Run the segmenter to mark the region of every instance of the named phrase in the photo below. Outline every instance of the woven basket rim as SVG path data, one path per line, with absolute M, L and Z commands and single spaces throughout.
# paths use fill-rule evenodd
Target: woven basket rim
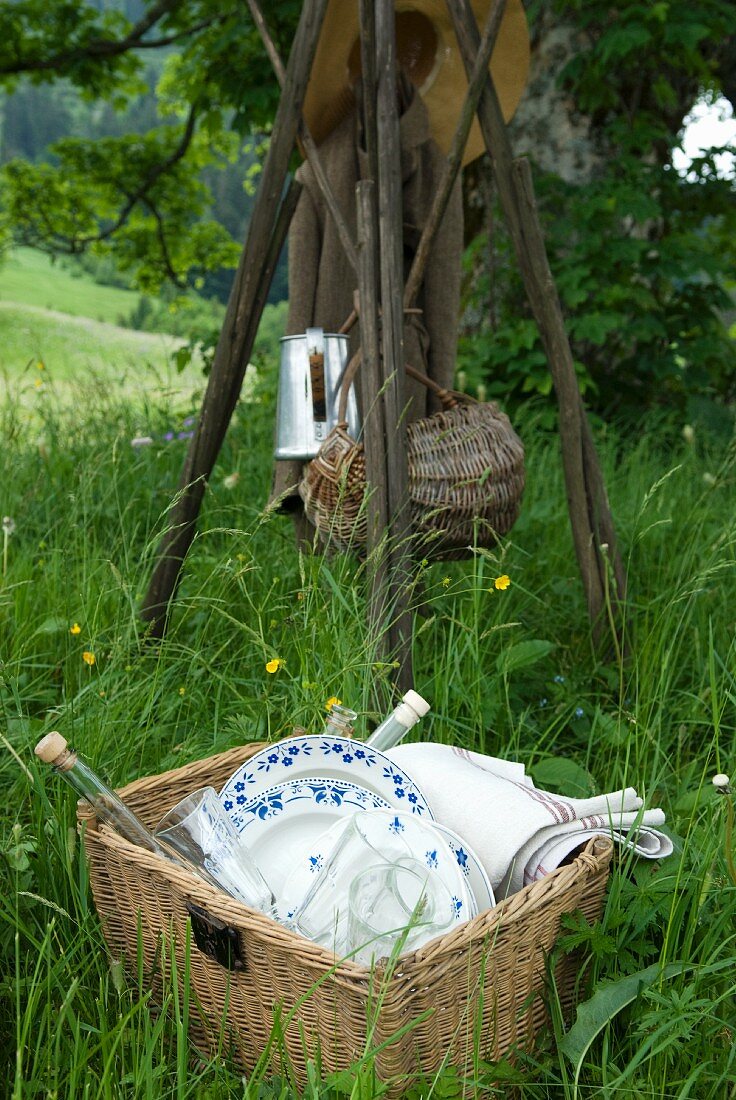
M 78 821 L 104 849 L 115 852 L 143 870 L 160 875 L 178 891 L 193 900 L 206 902 L 209 912 L 225 921 L 247 928 L 250 934 L 274 943 L 287 952 L 298 952 L 302 958 L 311 957 L 316 967 L 335 968 L 336 975 L 343 973 L 352 979 L 369 972 L 367 968 L 350 960 L 341 960 L 337 963 L 333 952 L 288 930 L 268 916 L 247 906 L 155 853 L 136 846 L 96 820 L 89 804 L 81 800 L 77 812 Z M 613 841 L 607 837 L 596 837 L 568 864 L 502 900 L 494 906 L 416 951 L 401 957 L 401 969 L 405 975 L 415 966 L 425 965 L 428 960 L 439 961 L 454 954 L 466 944 L 484 937 L 492 938 L 500 930 L 525 919 L 549 901 L 549 897 L 565 891 L 581 875 L 594 875 L 607 867 L 613 855 Z M 168 771 L 140 778 L 118 789 L 122 797 L 180 779 L 193 770 L 245 754 L 246 759 L 268 742 L 257 742 L 233 748 L 204 759 L 190 762 Z

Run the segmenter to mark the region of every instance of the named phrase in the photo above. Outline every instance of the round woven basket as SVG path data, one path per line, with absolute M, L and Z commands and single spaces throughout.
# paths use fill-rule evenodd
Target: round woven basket
M 518 516 L 525 483 L 523 445 L 506 415 L 493 403 L 480 403 L 466 395 L 443 389 L 425 375 L 407 366 L 407 372 L 437 394 L 443 405 L 442 411 L 407 424 L 408 483 L 412 529 L 417 539 L 416 549 L 430 558 L 466 557 L 476 546 L 491 547 L 510 530 Z M 367 541 L 366 480 L 364 448 L 349 435 L 343 415 L 329 434 L 316 457 L 306 466 L 299 488 L 308 518 L 324 536 L 342 548 L 362 548 Z M 358 354 L 346 372 L 345 393 L 357 368 Z

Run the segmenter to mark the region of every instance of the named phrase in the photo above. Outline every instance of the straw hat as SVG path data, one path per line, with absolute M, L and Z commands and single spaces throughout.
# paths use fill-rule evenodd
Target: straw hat
M 428 111 L 432 135 L 445 155 L 449 151 L 467 87 L 467 79 L 445 0 L 395 0 L 398 59 L 421 94 Z M 354 97 L 351 89 L 360 72 L 359 14 L 357 0 L 330 0 L 322 28 L 304 104 L 304 117 L 317 143 L 321 143 L 353 107 Z M 529 65 L 529 38 L 525 13 L 520 0 L 508 0 L 490 64 L 490 70 L 499 98 L 504 117 L 508 121 L 518 105 L 527 77 Z M 473 123 L 462 163 L 467 164 L 485 151 L 477 118 Z M 491 0 L 470 0 L 481 32 L 486 22 Z

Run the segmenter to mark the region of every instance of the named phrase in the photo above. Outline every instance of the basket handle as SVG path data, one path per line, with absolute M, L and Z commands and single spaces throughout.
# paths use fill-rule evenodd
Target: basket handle
M 360 347 L 348 363 L 343 374 L 340 390 L 339 397 L 337 421 L 339 427 L 347 428 L 347 403 L 349 390 L 354 381 L 362 359 L 362 350 Z
M 459 404 L 477 404 L 477 400 L 471 396 L 454 390 L 443 388 L 425 373 L 406 363 L 405 368 L 406 374 L 422 384 L 439 398 L 443 408 L 448 410 L 454 408 Z M 354 382 L 362 361 L 362 349 L 359 348 L 346 367 L 342 379 L 339 396 L 337 420 L 339 426 L 345 428 L 347 424 L 346 414 L 349 389 Z
M 406 363 L 405 368 L 406 373 L 417 381 L 421 383 L 438 397 L 444 409 L 454 409 L 459 404 L 478 404 L 477 399 L 471 396 L 452 389 L 443 388 L 425 373 Z

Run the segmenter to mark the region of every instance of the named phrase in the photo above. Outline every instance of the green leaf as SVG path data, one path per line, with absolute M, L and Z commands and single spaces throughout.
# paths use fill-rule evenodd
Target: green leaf
M 601 740 L 610 745 L 617 746 L 625 744 L 631 734 L 631 726 L 622 718 L 617 719 L 596 707 L 594 723 L 594 728 Z
M 533 639 L 517 643 L 499 655 L 496 662 L 496 668 L 500 675 L 507 675 L 511 672 L 534 664 L 549 655 L 555 647 L 554 643 L 544 640 Z
M 530 768 L 530 772 L 535 783 L 544 789 L 549 789 L 568 797 L 587 797 L 595 792 L 595 781 L 588 771 L 575 761 L 565 758 L 549 757 L 539 761 Z
M 176 349 L 173 356 L 175 367 L 177 373 L 182 373 L 192 360 L 194 350 L 191 344 L 187 344 Z
M 690 968 L 684 963 L 678 962 L 662 967 L 657 963 L 635 974 L 625 976 L 598 989 L 591 998 L 578 1007 L 575 1023 L 559 1042 L 559 1048 L 575 1068 L 577 1077 L 585 1054 L 596 1037 L 615 1016 L 638 997 L 641 992 L 659 979 L 663 980 L 677 975 Z
M 55 616 L 51 616 L 44 621 L 34 632 L 34 636 L 41 635 L 49 635 L 59 633 L 68 629 L 69 625 L 67 620 L 63 618 Z

